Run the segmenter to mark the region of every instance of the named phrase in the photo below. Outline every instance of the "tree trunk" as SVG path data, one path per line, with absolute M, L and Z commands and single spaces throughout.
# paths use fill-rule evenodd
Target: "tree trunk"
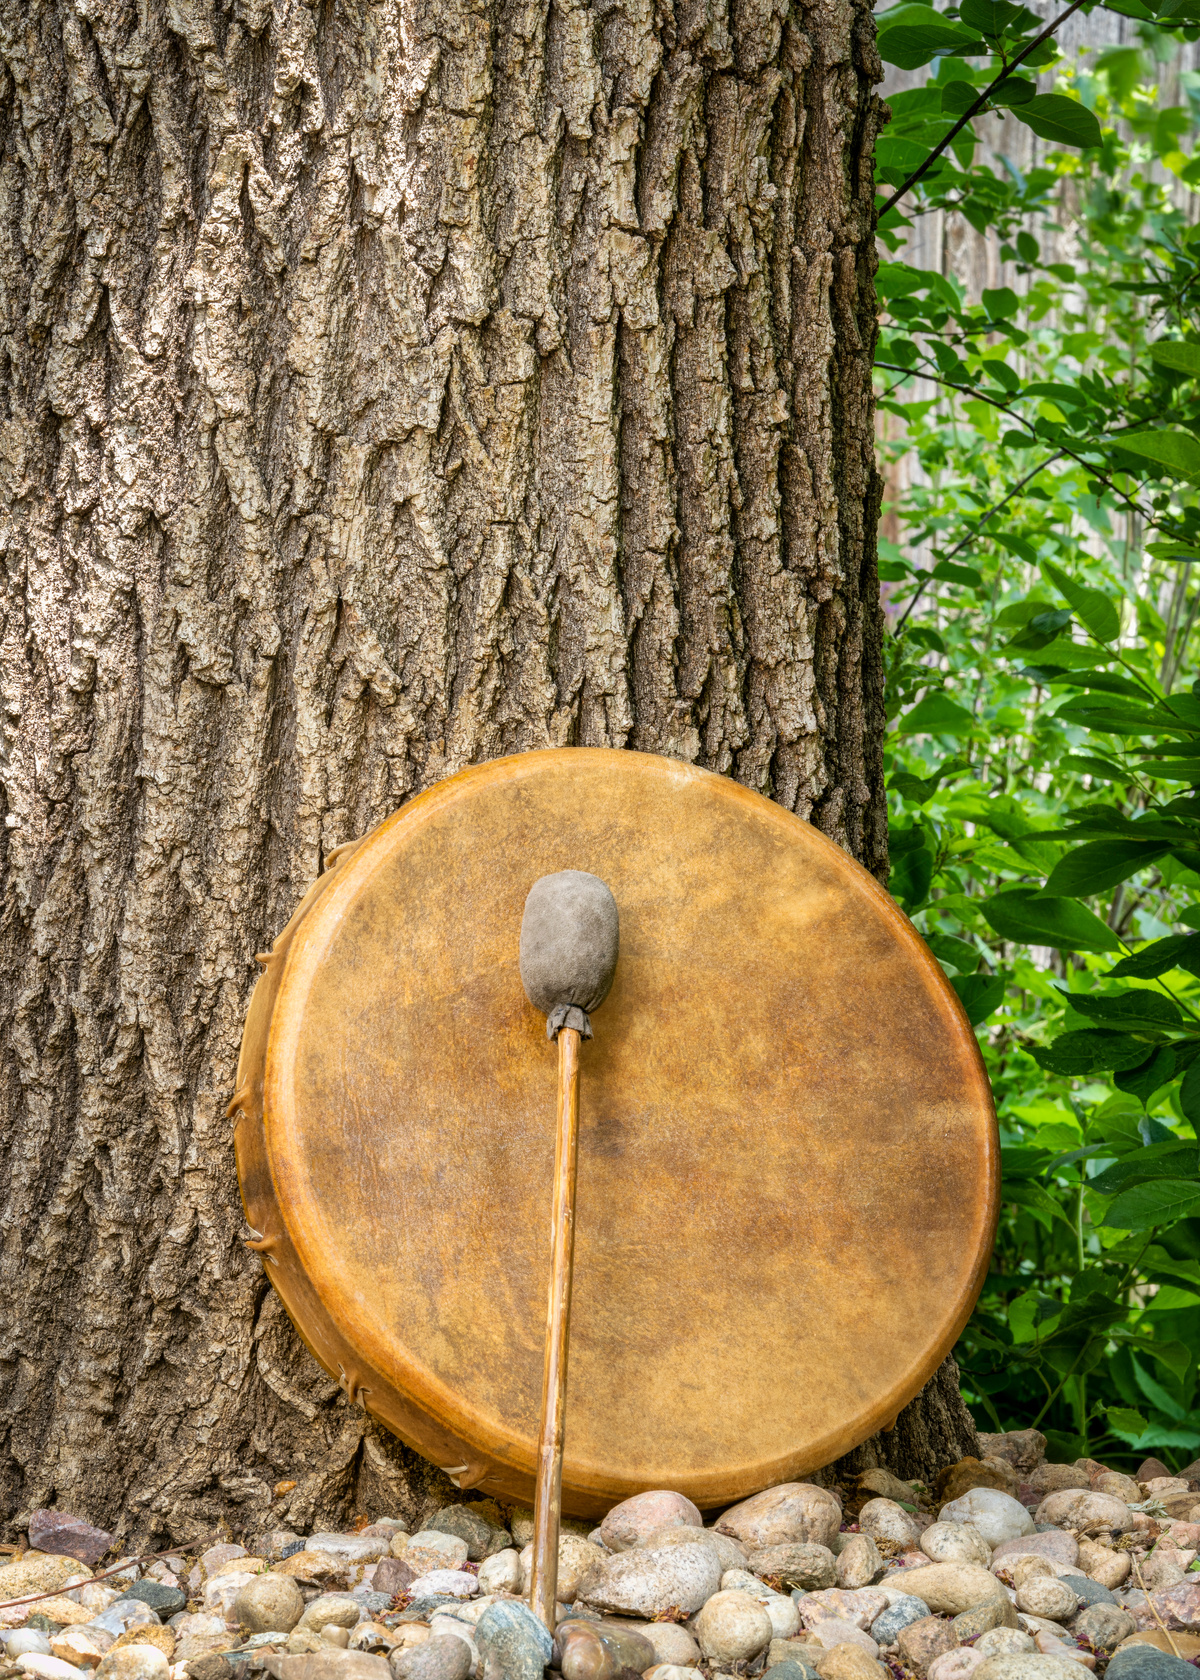
M 444 1478 L 364 1420 L 304 1352 L 244 1242 L 226 1107 L 254 965 L 331 849 L 465 763 L 548 744 L 629 745 L 725 771 L 810 819 L 883 877 L 886 845 L 870 366 L 874 326 L 870 167 L 879 71 L 865 2 L 554 0 L 2 0 L 3 578 L 4 999 L 0 1501 L 17 1529 L 35 1506 L 56 1504 L 140 1538 L 336 1520 L 359 1508 L 417 1519 L 452 1492 Z

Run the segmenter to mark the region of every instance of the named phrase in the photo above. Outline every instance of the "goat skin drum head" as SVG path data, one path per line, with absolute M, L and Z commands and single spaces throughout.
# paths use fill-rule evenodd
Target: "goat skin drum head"
M 941 969 L 905 916 L 862 868 L 812 826 L 731 780 L 672 760 L 620 750 L 557 748 L 489 762 L 434 785 L 360 842 L 339 849 L 276 943 L 250 1004 L 231 1115 L 251 1242 L 310 1350 L 352 1399 L 465 1487 L 526 1502 L 533 1490 L 546 1314 L 558 1055 L 517 971 L 525 895 L 538 877 L 569 868 L 593 873 L 611 886 L 620 910 L 620 954 L 614 985 L 582 1050 L 576 1241 L 563 1485 L 564 1510 L 593 1516 L 641 1489 L 674 1488 L 708 1509 L 817 1470 L 897 1418 L 951 1348 L 978 1297 L 998 1213 L 998 1141 L 990 1092 L 973 1032 Z

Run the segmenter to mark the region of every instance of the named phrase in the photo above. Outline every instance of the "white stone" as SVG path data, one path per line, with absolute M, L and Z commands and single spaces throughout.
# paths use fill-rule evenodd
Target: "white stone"
M 500 1593 L 514 1595 L 520 1592 L 522 1587 L 523 1571 L 519 1554 L 515 1548 L 505 1548 L 485 1560 L 479 1567 L 478 1580 L 480 1593 L 489 1594 Z
M 27 1674 L 37 1676 L 39 1680 L 83 1680 L 84 1670 L 57 1657 L 40 1653 L 25 1653 L 16 1659 L 18 1669 Z
M 751 1660 L 768 1646 L 773 1635 L 771 1620 L 765 1608 L 747 1592 L 735 1591 L 719 1591 L 707 1599 L 695 1621 L 695 1635 L 702 1651 L 710 1664 L 731 1664 Z
M 353 1534 L 321 1533 L 314 1535 L 305 1542 L 306 1549 L 320 1551 L 330 1556 L 361 1563 L 377 1562 L 390 1553 L 392 1535 L 365 1537 Z
M 646 1536 L 666 1526 L 703 1528 L 703 1519 L 697 1507 L 683 1495 L 672 1491 L 654 1490 L 635 1495 L 612 1508 L 600 1525 L 600 1534 L 606 1549 L 619 1553 L 638 1545 Z
M 148 1645 L 130 1644 L 112 1650 L 104 1657 L 95 1672 L 96 1680 L 168 1680 L 169 1664 L 164 1654 L 156 1647 Z
M 939 1521 L 969 1524 L 977 1528 L 989 1546 L 994 1548 L 1006 1541 L 1035 1533 L 1035 1520 L 1019 1501 L 994 1488 L 976 1488 L 944 1506 L 939 1513 Z
M 962 1647 L 939 1654 L 931 1661 L 926 1672 L 926 1680 L 963 1680 L 981 1665 L 985 1658 L 974 1647 Z
M 579 1599 L 598 1608 L 650 1619 L 673 1607 L 688 1613 L 699 1609 L 719 1588 L 722 1569 L 714 1551 L 704 1546 L 676 1546 L 652 1550 L 639 1548 L 605 1557 L 586 1573 L 578 1588 Z
M 416 1578 L 407 1589 L 410 1597 L 414 1599 L 427 1596 L 448 1595 L 465 1599 L 475 1596 L 478 1591 L 478 1580 L 474 1575 L 466 1571 L 451 1569 L 434 1569 Z
M 458 1569 L 467 1561 L 468 1549 L 467 1542 L 459 1537 L 437 1531 L 423 1530 L 410 1538 L 401 1555 L 409 1566 L 419 1574 L 436 1569 Z
M 939 1521 L 926 1529 L 919 1538 L 920 1549 L 934 1562 L 971 1562 L 987 1567 L 991 1561 L 991 1548 L 978 1528 L 974 1524 L 951 1521 Z

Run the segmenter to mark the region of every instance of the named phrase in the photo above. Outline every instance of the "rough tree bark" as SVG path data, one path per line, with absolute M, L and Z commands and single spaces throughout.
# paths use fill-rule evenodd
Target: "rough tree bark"
M 304 1526 L 366 1508 L 414 1518 L 451 1492 L 443 1478 L 368 1425 L 303 1352 L 243 1240 L 226 1108 L 256 950 L 269 943 L 328 852 L 449 771 L 491 755 L 562 743 L 642 747 L 725 771 L 805 815 L 882 875 L 886 846 L 870 362 L 874 323 L 870 172 L 879 68 L 863 0 L 0 0 L 3 571 L 3 1249 L 0 1255 L 0 1513 L 18 1529 L 31 1507 L 56 1503 L 136 1538 L 271 1521 Z

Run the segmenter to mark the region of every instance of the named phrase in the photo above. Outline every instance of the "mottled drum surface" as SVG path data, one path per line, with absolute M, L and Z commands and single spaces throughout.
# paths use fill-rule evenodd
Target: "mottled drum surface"
M 729 780 L 665 759 L 612 750 L 560 749 L 492 762 L 444 782 L 411 803 L 336 864 L 289 925 L 252 1005 L 239 1080 L 238 1154 L 246 1205 L 281 1293 L 314 1351 L 366 1407 L 467 1484 L 518 1497 L 532 1489 L 545 1326 L 557 1054 L 518 977 L 518 939 L 526 893 L 539 876 L 569 868 L 593 872 L 612 886 L 621 914 L 616 981 L 583 1051 L 575 1272 L 563 1507 L 586 1515 L 647 1486 L 677 1489 L 709 1507 L 820 1467 L 893 1418 L 944 1358 L 971 1309 L 987 1266 L 997 1211 L 997 1146 L 990 1094 L 972 1031 L 939 967 L 902 914 L 864 871 L 814 828 Z

